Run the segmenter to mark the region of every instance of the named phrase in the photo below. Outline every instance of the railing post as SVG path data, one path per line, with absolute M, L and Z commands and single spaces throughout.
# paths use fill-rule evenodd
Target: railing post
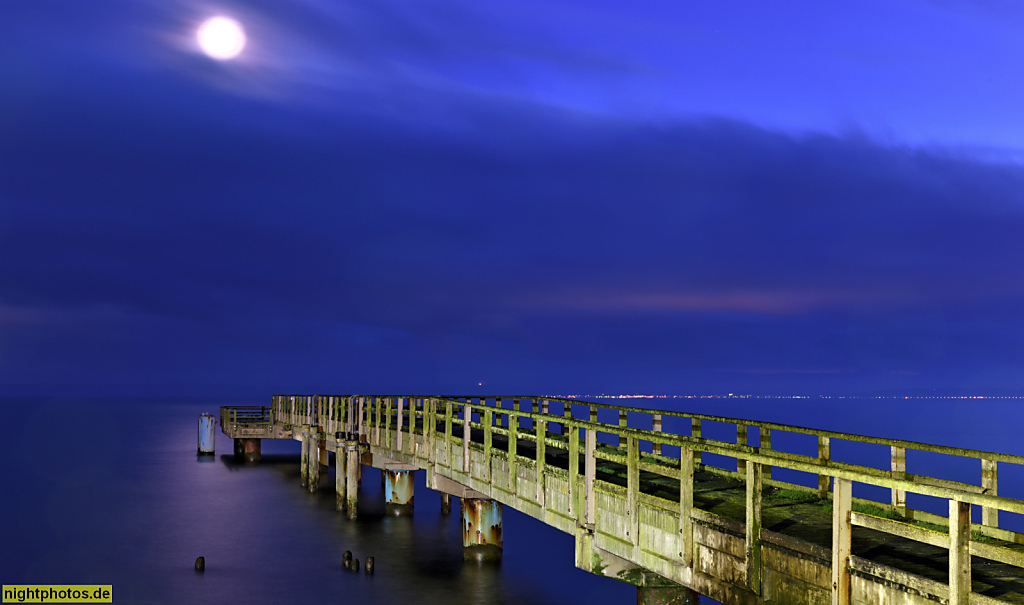
M 700 419 L 696 418 L 691 418 L 691 436 L 699 441 L 702 437 L 702 424 Z M 698 466 L 700 465 L 702 461 L 701 452 L 699 451 L 693 451 L 694 464 Z
M 653 414 L 652 426 L 652 430 L 659 433 L 662 432 L 662 414 Z M 657 455 L 661 455 L 662 451 L 662 444 L 656 442 L 652 444 L 652 450 L 653 454 Z
M 546 457 L 546 435 L 547 421 L 543 420 L 539 420 L 535 423 L 536 435 L 536 448 L 537 488 L 537 502 L 543 509 L 546 505 L 545 477 Z M 543 403 L 542 409 L 547 408 L 546 403 Z M 547 413 L 546 410 L 541 413 Z
M 579 440 L 578 429 L 573 425 L 566 423 L 568 445 L 569 461 L 568 460 L 569 470 L 568 476 L 569 482 L 569 512 L 574 519 L 579 523 L 581 516 L 578 506 L 579 486 L 579 458 L 578 454 L 579 446 Z
M 620 427 L 624 429 L 627 425 L 628 419 L 627 412 L 624 410 L 619 410 L 618 418 Z M 623 435 L 620 434 L 619 439 L 619 446 L 623 447 L 627 446 L 627 438 Z
M 597 407 L 594 405 L 589 405 L 589 421 L 593 423 L 597 423 Z
M 679 529 L 679 554 L 681 562 L 688 567 L 692 567 L 694 552 L 692 516 L 693 496 L 694 450 L 683 447 L 680 453 L 680 492 Z
M 818 456 L 819 462 L 826 463 L 830 460 L 830 437 L 818 436 Z M 823 499 L 827 499 L 830 489 L 830 475 L 823 474 L 819 474 L 818 485 L 819 497 Z
M 509 414 L 508 419 L 508 447 L 507 445 L 509 474 L 508 483 L 508 489 L 513 494 L 517 492 L 517 472 L 518 468 L 517 461 L 518 431 L 518 425 L 519 417 L 514 414 Z M 518 399 L 514 399 L 514 404 L 515 410 L 518 411 L 519 403 Z
M 394 398 L 388 397 L 385 401 L 386 416 L 385 421 L 385 428 L 386 444 L 389 449 L 393 446 L 393 443 L 391 435 L 392 417 L 392 407 Z
M 741 446 L 748 446 L 747 431 L 747 425 L 738 423 L 736 425 L 736 443 Z M 737 457 L 737 472 L 743 475 L 746 471 L 746 462 L 744 459 Z
M 358 404 L 357 426 L 358 436 L 357 441 L 360 443 L 365 443 L 367 438 L 365 430 L 364 419 L 364 409 L 365 397 L 360 397 Z
M 851 480 L 836 478 L 832 504 L 833 508 L 832 531 L 832 605 L 850 605 L 851 598 L 850 587 L 849 558 L 851 553 L 851 545 L 852 527 L 851 523 L 852 485 Z
M 470 451 L 472 415 L 472 409 L 469 405 L 472 398 L 467 398 L 466 404 L 463 407 L 463 470 L 467 475 L 467 479 L 470 472 Z
M 487 484 L 492 484 L 492 465 L 491 456 L 493 428 L 493 410 L 487 409 L 484 413 L 483 423 L 484 429 L 484 444 L 485 480 Z
M 403 423 L 403 410 L 406 398 L 399 397 L 396 398 L 397 404 L 396 427 L 396 433 L 397 437 L 396 448 L 400 453 L 403 449 L 403 435 L 402 431 Z
M 759 427 L 759 452 L 766 453 L 770 453 L 771 449 L 771 429 L 767 427 Z M 772 472 L 772 465 L 762 465 L 762 475 L 764 479 L 770 479 Z
M 596 495 L 595 491 L 596 469 L 596 430 L 588 427 L 585 434 L 585 507 L 584 524 L 592 529 L 596 518 Z
M 444 461 L 445 465 L 450 469 L 453 467 L 452 462 L 452 440 L 453 418 L 453 406 L 452 401 L 449 399 L 445 401 L 445 441 L 444 452 L 445 450 Z
M 982 493 L 994 496 L 998 495 L 998 461 L 981 459 L 982 473 L 981 487 L 985 490 Z M 991 507 L 982 507 L 982 524 L 991 527 L 998 527 L 998 520 L 999 510 Z
M 375 442 L 378 447 L 382 445 L 381 440 L 381 428 L 384 421 L 382 414 L 383 402 L 384 398 L 376 397 L 375 422 Z
M 637 437 L 627 437 L 627 514 L 629 518 L 629 528 L 627 532 L 627 538 L 635 547 L 639 545 L 639 442 Z
M 906 470 L 906 451 L 904 447 L 890 446 L 891 460 L 891 475 L 893 479 L 904 479 Z M 891 504 L 896 507 L 897 511 L 901 516 L 906 517 L 906 491 L 902 489 L 891 488 Z
M 970 545 L 970 503 L 962 502 L 953 499 L 949 501 L 949 536 L 950 540 L 949 555 L 949 605 L 968 605 L 972 587 Z
M 572 419 L 572 404 L 569 402 L 563 402 L 563 416 L 568 419 Z M 560 426 L 562 435 L 568 435 L 569 427 L 569 423 L 561 423 Z
M 747 585 L 756 595 L 761 595 L 762 563 L 761 543 L 762 503 L 762 464 L 751 462 L 744 466 L 744 471 L 746 475 L 745 561 Z

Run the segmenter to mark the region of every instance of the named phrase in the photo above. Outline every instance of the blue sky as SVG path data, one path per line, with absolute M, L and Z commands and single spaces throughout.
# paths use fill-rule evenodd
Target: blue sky
M 253 2 L 0 0 L 0 387 L 10 392 L 126 393 L 419 392 L 840 394 L 886 392 L 1021 392 L 1024 388 L 1024 193 L 1021 56 L 1024 9 L 1014 2 L 515 2 Z M 194 34 L 206 17 L 229 16 L 244 26 L 249 43 L 238 58 L 221 62 L 203 55 Z

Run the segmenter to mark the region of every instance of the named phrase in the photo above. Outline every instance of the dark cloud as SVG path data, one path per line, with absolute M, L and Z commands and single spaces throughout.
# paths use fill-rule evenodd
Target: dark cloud
M 125 66 L 41 77 L 30 91 L 0 91 L 0 105 L 18 117 L 0 122 L 0 384 L 166 385 L 187 390 L 214 386 L 288 390 L 461 390 L 484 380 L 493 389 L 545 391 L 845 391 L 927 386 L 1020 388 L 1015 368 L 1022 360 L 1023 172 L 1018 165 L 946 149 L 880 144 L 866 135 L 792 134 L 724 118 L 642 119 L 540 104 L 523 98 L 405 81 L 321 97 L 317 110 L 277 95 L 240 95 L 237 89 L 207 85 L 222 66 L 199 64 L 148 72 Z M 403 16 L 376 18 L 416 56 L 433 57 L 431 22 L 452 24 L 453 16 Z M 285 25 L 320 36 L 312 3 Z M 471 35 L 435 52 L 487 44 Z

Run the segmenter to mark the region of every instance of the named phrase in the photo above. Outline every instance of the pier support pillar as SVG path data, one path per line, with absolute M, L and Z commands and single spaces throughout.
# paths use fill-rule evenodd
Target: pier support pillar
M 346 473 L 346 506 L 348 519 L 357 519 L 358 491 L 358 481 L 360 462 L 359 455 L 360 455 L 358 442 L 354 441 L 347 441 L 345 445 Z
M 236 438 L 234 441 L 234 456 L 250 463 L 259 462 L 261 455 L 261 439 L 255 438 Z
M 336 434 L 335 467 L 335 474 L 336 482 L 335 486 L 336 492 L 336 510 L 341 511 L 345 509 L 346 495 L 346 478 L 347 468 L 346 464 L 347 460 L 345 443 L 344 438 L 344 433 L 340 432 Z
M 205 413 L 199 417 L 198 434 L 198 447 L 197 454 L 201 456 L 206 455 L 213 455 L 215 452 L 215 428 L 217 421 L 213 415 Z
M 319 456 L 320 440 L 318 434 L 310 435 L 308 443 L 309 450 L 307 455 L 308 469 L 308 488 L 311 493 L 317 491 L 319 487 L 320 473 L 320 460 Z
M 486 561 L 500 561 L 502 557 L 502 530 L 503 506 L 500 502 L 489 499 L 481 499 L 461 498 L 460 503 L 464 542 L 464 559 L 481 562 Z
M 306 487 L 308 483 L 308 474 L 309 466 L 308 462 L 309 452 L 309 433 L 302 433 L 301 438 L 300 477 L 300 484 L 302 487 Z
M 450 514 L 451 510 L 451 495 L 446 493 L 441 493 L 441 514 L 446 515 Z
M 382 470 L 385 480 L 385 494 L 386 500 L 385 509 L 388 514 L 397 516 L 411 514 L 413 510 L 414 500 L 414 485 L 415 471 Z
M 650 587 L 644 586 L 637 586 L 637 605 L 698 605 L 700 601 L 700 595 L 691 589 L 681 586 L 664 587 L 654 586 Z

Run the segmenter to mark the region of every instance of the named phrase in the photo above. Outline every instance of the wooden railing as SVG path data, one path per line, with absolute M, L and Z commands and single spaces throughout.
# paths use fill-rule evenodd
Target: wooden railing
M 1024 501 L 997 495 L 999 464 L 1024 465 L 1024 457 L 900 440 L 871 437 L 772 423 L 545 397 L 462 397 L 370 395 L 274 395 L 272 418 L 280 424 L 317 426 L 319 431 L 429 459 L 436 455 L 435 440 L 443 438 L 445 456 L 461 457 L 462 472 L 469 472 L 470 450 L 482 452 L 486 460 L 503 457 L 510 467 L 509 480 L 515 482 L 517 464 L 533 466 L 541 477 L 546 471 L 567 475 L 572 512 L 581 527 L 595 527 L 595 489 L 623 496 L 631 513 L 636 539 L 639 502 L 678 515 L 681 564 L 693 564 L 693 520 L 703 514 L 693 508 L 693 471 L 701 470 L 739 479 L 746 484 L 746 574 L 748 587 L 759 595 L 761 579 L 761 494 L 765 485 L 800 491 L 832 500 L 832 563 L 834 603 L 848 603 L 851 570 L 878 576 L 878 566 L 850 554 L 850 536 L 855 525 L 949 549 L 948 595 L 938 595 L 954 605 L 966 604 L 971 588 L 969 558 L 973 555 L 1024 568 L 1024 552 L 972 539 L 972 533 L 1024 545 L 1024 535 L 1000 527 L 999 511 L 1024 514 Z M 980 469 L 978 485 L 910 473 L 906 467 L 907 450 L 976 459 Z M 834 458 L 834 446 L 843 441 L 887 448 L 890 469 L 880 469 Z M 640 491 L 641 470 L 680 481 L 679 500 L 669 500 Z M 785 434 L 812 435 L 817 441 L 817 456 L 772 448 L 773 438 Z M 948 515 L 910 509 L 905 502 L 908 492 L 947 500 Z M 599 459 L 626 467 L 625 487 L 599 480 L 596 470 Z M 853 483 L 882 487 L 891 494 L 889 503 L 851 497 Z M 799 471 L 818 477 L 814 488 L 772 478 L 772 468 Z M 567 451 L 569 471 L 546 468 L 545 452 L 549 447 Z M 704 435 L 707 422 L 731 426 L 736 440 L 710 439 Z M 903 521 L 852 510 L 855 503 L 869 504 L 902 517 Z M 701 460 L 704 453 L 734 459 L 736 469 L 715 467 Z M 534 444 L 534 456 L 525 457 L 516 450 L 520 440 Z M 460 427 L 482 437 L 480 442 L 455 436 L 453 428 Z M 940 531 L 905 522 L 910 520 L 936 523 L 949 529 Z M 685 434 L 665 432 L 668 421 L 688 428 Z M 971 524 L 970 506 L 981 507 L 981 524 Z M 507 451 L 494 448 L 494 435 L 507 437 Z M 598 421 L 602 409 L 615 417 L 611 423 Z M 974 593 L 972 603 L 996 602 Z M 748 444 L 753 431 L 758 433 L 757 446 Z M 537 493 L 543 507 L 543 491 Z

